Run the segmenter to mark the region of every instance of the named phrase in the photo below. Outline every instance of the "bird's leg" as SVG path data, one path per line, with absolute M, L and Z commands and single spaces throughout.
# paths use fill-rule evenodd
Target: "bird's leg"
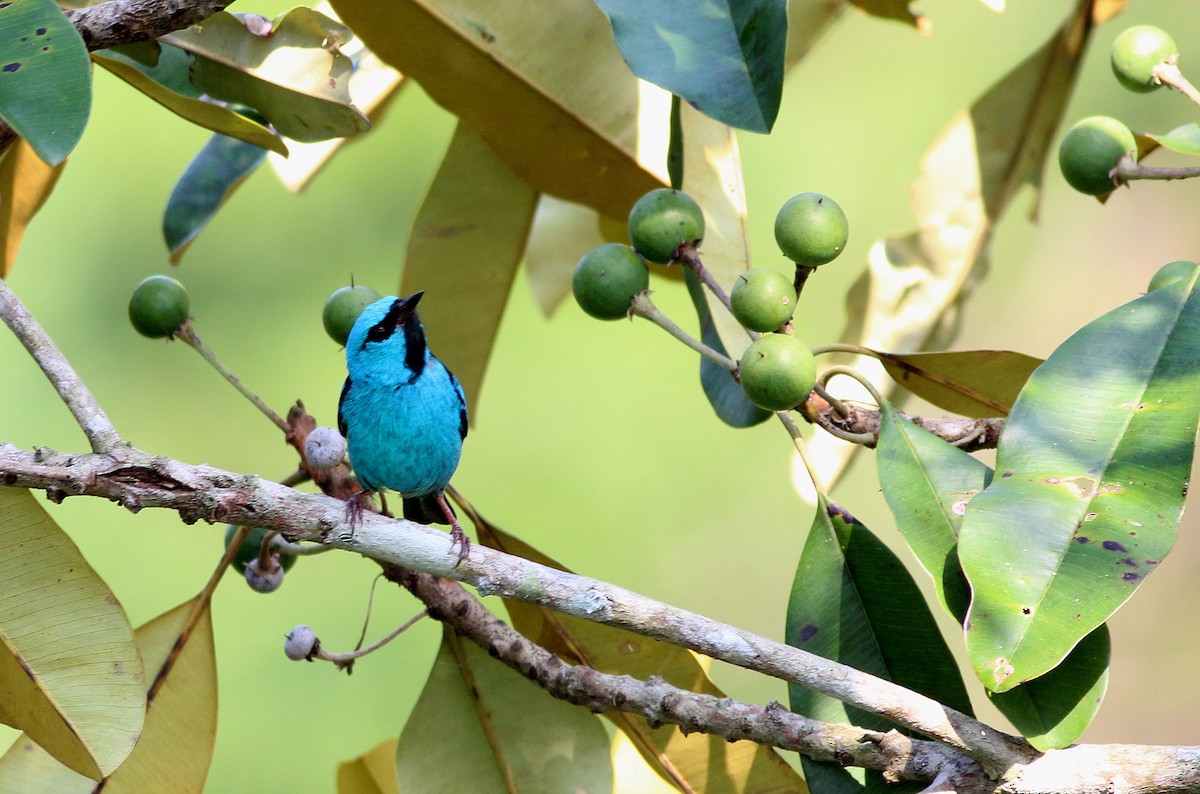
M 346 516 L 350 526 L 350 532 L 349 539 L 353 538 L 356 525 L 362 522 L 362 516 L 366 503 L 370 497 L 370 492 L 364 489 L 357 492 L 346 500 Z
M 437 490 L 435 494 L 436 501 L 451 525 L 451 552 L 457 545 L 460 549 L 458 561 L 455 567 L 468 557 L 470 546 L 470 541 L 461 528 L 453 511 L 446 501 L 443 490 Z

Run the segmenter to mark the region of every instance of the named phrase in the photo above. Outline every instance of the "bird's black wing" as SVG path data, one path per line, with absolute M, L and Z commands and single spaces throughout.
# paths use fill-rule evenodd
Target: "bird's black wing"
M 461 385 L 453 373 L 448 370 L 447 371 L 457 396 L 459 405 L 460 427 L 460 438 L 465 439 L 468 433 L 468 419 L 465 396 Z
M 343 437 L 348 437 L 348 430 L 343 411 L 343 406 L 349 393 L 351 386 L 351 379 L 347 377 L 340 395 L 339 399 L 337 420 L 338 424 L 338 428 Z

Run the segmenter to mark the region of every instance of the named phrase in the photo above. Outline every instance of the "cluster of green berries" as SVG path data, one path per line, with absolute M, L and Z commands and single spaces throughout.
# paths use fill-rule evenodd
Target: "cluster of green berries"
M 607 321 L 629 316 L 633 299 L 649 288 L 648 263 L 664 264 L 693 262 L 705 233 L 703 212 L 694 199 L 679 190 L 658 189 L 646 194 L 633 205 L 627 222 L 631 245 L 605 243 L 584 254 L 574 270 L 572 286 L 576 301 L 586 314 Z M 815 384 L 815 365 L 810 349 L 791 334 L 789 325 L 798 299 L 796 283 L 786 275 L 768 267 L 754 267 L 739 275 L 730 295 L 730 310 L 745 329 L 765 335 L 754 341 L 742 356 L 738 376 L 748 400 L 767 410 L 788 410 L 803 402 Z M 848 237 L 848 222 L 839 205 L 827 196 L 811 192 L 794 196 L 781 207 L 774 226 L 776 240 L 783 254 L 805 273 L 836 258 L 844 250 Z
M 1070 186 L 1087 195 L 1103 196 L 1116 189 L 1112 173 L 1122 158 L 1128 156 L 1136 161 L 1139 151 L 1134 135 L 1123 122 L 1108 116 L 1091 116 L 1074 124 L 1060 144 L 1059 153 L 1060 170 Z M 1111 67 L 1118 82 L 1130 91 L 1144 93 L 1160 89 L 1159 68 L 1173 63 L 1178 56 L 1177 44 L 1167 32 L 1150 25 L 1137 25 L 1127 29 L 1115 38 L 1110 54 Z

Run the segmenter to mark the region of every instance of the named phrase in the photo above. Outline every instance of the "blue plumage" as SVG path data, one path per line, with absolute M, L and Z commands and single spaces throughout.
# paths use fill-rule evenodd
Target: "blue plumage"
M 393 490 L 405 497 L 405 516 L 427 523 L 439 510 L 452 527 L 453 544 L 461 546 L 460 560 L 467 555 L 469 544 L 442 494 L 459 464 L 463 440 L 468 432 L 464 393 L 455 376 L 429 351 L 416 307 L 423 294 L 419 292 L 407 298 L 385 297 L 366 307 L 354 324 L 346 343 L 348 376 L 343 387 L 338 414 L 339 429 L 347 439 L 350 461 L 365 492 Z

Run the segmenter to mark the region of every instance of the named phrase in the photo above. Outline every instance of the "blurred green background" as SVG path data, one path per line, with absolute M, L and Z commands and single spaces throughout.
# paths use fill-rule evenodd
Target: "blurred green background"
M 344 371 L 342 353 L 323 333 L 319 312 L 327 294 L 350 280 L 395 292 L 410 225 L 455 123 L 411 84 L 373 132 L 347 148 L 302 196 L 288 194 L 265 167 L 242 187 L 173 270 L 158 227 L 170 188 L 208 134 L 169 114 L 106 73 L 96 72 L 93 118 L 54 195 L 30 230 L 9 283 L 77 367 L 127 440 L 147 451 L 279 480 L 294 470 L 294 456 L 274 428 L 183 345 L 143 339 L 127 324 L 126 305 L 132 286 L 149 274 L 169 271 L 189 287 L 197 330 L 235 372 L 280 413 L 299 397 L 318 420 L 332 425 Z M 549 320 L 538 313 L 522 274 L 515 285 L 455 485 L 494 522 L 578 571 L 772 637 L 781 638 L 786 598 L 812 510 L 793 489 L 791 442 L 774 423 L 738 432 L 715 419 L 698 387 L 696 357 L 647 323 L 598 323 L 568 302 Z M 775 134 L 741 136 L 755 263 L 783 265 L 772 238 L 774 212 L 790 195 L 814 189 L 835 196 L 851 220 L 847 252 L 809 283 L 799 314 L 800 333 L 812 344 L 837 340 L 845 320 L 842 297 L 876 239 L 912 227 L 908 196 L 920 156 L 950 117 L 1046 39 L 1073 5 L 1065 0 L 1011 0 L 1002 15 L 965 0 L 931 0 L 918 6 L 933 22 L 933 37 L 850 11 L 790 76 Z M 214 601 L 220 683 L 220 723 L 209 791 L 332 791 L 336 765 L 399 733 L 438 647 L 439 628 L 428 620 L 344 677 L 329 666 L 288 663 L 282 637 L 298 622 L 312 625 L 328 648 L 348 650 L 357 639 L 375 565 L 346 553 L 301 560 L 277 594 L 258 596 L 230 575 Z M 969 305 L 958 347 L 1010 348 L 1043 357 L 1084 322 L 1140 294 L 1158 266 L 1174 259 L 1200 259 L 1200 183 L 1149 183 L 1118 192 L 1106 206 L 1068 190 L 1052 162 L 1034 224 L 1034 193 L 1019 198 L 996 232 L 989 275 Z M 1173 554 L 1112 622 L 1115 651 L 1109 700 L 1082 741 L 1197 744 L 1196 641 L 1180 628 L 1196 625 L 1200 544 L 1193 510 Z M 148 511 L 136 516 L 98 499 L 73 498 L 49 509 L 115 591 L 136 626 L 197 593 L 221 554 L 223 526 L 184 525 L 173 512 Z M 1097 30 L 1066 118 L 1113 114 L 1137 130 L 1165 131 L 1200 115 L 1178 94 L 1131 95 L 1120 89 L 1108 70 L 1108 43 L 1129 23 L 1158 23 L 1177 38 L 1186 75 L 1200 60 L 1200 31 L 1189 0 L 1131 0 L 1125 12 Z M 85 450 L 85 440 L 35 365 L 8 334 L 0 336 L 0 439 L 25 447 Z M 837 499 L 887 540 L 896 540 L 868 452 L 836 491 Z M 783 684 L 719 665 L 712 674 L 732 697 L 755 702 L 787 698 Z M 391 586 L 379 589 L 370 636 L 378 636 L 420 609 L 415 599 Z M 681 284 L 658 280 L 656 301 L 687 328 L 694 325 Z M 287 7 L 274 1 L 235 9 L 272 15 Z M 1003 724 L 978 695 L 980 714 Z M 562 250 L 566 269 L 584 252 Z

